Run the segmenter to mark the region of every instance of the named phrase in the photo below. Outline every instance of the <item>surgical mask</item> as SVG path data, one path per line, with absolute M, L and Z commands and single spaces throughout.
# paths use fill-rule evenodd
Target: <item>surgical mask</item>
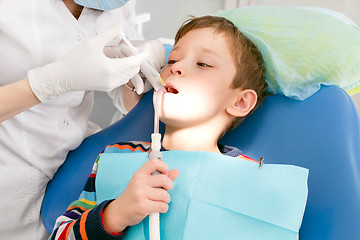
M 118 8 L 119 8 L 126 4 L 129 0 L 74 0 L 76 4 L 86 7 L 94 9 L 102 10 L 106 11 L 107 10 L 112 10 Z

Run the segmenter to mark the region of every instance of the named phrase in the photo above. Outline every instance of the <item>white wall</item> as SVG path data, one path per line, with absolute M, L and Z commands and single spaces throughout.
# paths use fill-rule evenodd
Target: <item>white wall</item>
M 138 14 L 146 12 L 150 12 L 152 18 L 150 22 L 144 24 L 144 37 L 147 39 L 155 39 L 161 37 L 173 39 L 177 31 L 180 26 L 185 20 L 189 18 L 189 15 L 199 16 L 207 14 L 213 14 L 219 10 L 223 9 L 224 5 L 224 0 L 154 0 L 150 1 L 148 0 L 137 0 L 137 4 L 136 11 Z
M 344 13 L 348 17 L 360 26 L 360 0 L 180 0 L 182 1 L 174 0 L 137 0 L 137 4 L 136 9 L 137 13 L 151 12 L 152 18 L 150 22 L 144 24 L 144 36 L 148 39 L 152 39 L 160 37 L 173 38 L 177 30 L 183 21 L 187 19 L 189 15 L 199 16 L 207 14 L 212 14 L 220 10 L 223 10 L 225 6 L 232 6 L 236 3 L 237 6 L 256 5 L 265 5 L 289 7 L 302 6 L 310 6 L 327 8 Z

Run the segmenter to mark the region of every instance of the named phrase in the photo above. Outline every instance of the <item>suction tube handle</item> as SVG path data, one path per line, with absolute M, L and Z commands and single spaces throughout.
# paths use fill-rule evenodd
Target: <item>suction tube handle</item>
M 160 219 L 159 213 L 151 213 L 149 216 L 149 232 L 150 240 L 160 240 Z M 148 160 L 156 158 L 162 160 L 162 153 L 160 152 L 161 146 L 161 134 L 159 133 L 152 133 L 151 136 L 151 144 L 149 153 L 148 158 Z M 161 173 L 157 171 L 156 171 L 151 175 L 156 175 Z
M 160 153 L 161 145 L 161 134 L 159 133 L 152 133 L 151 136 L 151 144 L 149 153 L 148 158 L 148 160 L 153 159 L 158 159 L 163 160 L 161 151 Z M 160 174 L 158 171 L 155 171 L 153 174 L 153 175 Z

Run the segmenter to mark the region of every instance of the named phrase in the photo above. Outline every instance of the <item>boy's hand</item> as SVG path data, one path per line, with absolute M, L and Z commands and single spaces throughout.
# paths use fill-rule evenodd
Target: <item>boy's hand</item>
M 177 169 L 168 170 L 168 165 L 162 161 L 157 159 L 151 159 L 144 164 L 139 170 L 135 172 L 124 192 L 115 200 L 104 208 L 103 222 L 105 229 L 109 232 L 122 232 L 126 227 L 138 224 L 149 214 L 155 212 L 166 213 L 168 210 L 168 204 L 170 201 L 170 196 L 167 191 L 171 190 L 174 186 L 173 181 L 177 178 L 179 173 Z M 154 175 L 151 174 L 157 170 L 162 174 Z

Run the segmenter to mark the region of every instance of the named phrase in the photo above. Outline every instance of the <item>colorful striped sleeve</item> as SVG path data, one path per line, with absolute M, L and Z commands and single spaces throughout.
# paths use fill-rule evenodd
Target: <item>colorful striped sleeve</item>
M 244 154 L 240 154 L 242 155 L 238 155 L 237 158 L 239 158 L 245 160 L 254 162 L 259 163 L 259 161 L 252 158 Z
M 101 210 L 113 200 L 106 201 L 98 205 L 96 201 L 96 195 L 95 182 L 99 161 L 101 154 L 100 152 L 93 166 L 92 171 L 80 196 L 78 200 L 74 201 L 68 208 L 65 214 L 57 218 L 54 230 L 48 240 L 84 239 L 88 240 L 103 239 L 121 239 L 126 234 L 126 230 L 120 235 L 113 235 L 109 233 L 104 229 L 101 218 Z M 144 152 L 148 151 L 150 144 L 145 142 L 129 142 L 125 143 L 119 143 L 107 146 L 103 152 L 134 152 L 139 151 Z
M 100 155 L 97 158 L 93 166 L 92 171 L 80 196 L 78 200 L 74 201 L 68 208 L 65 214 L 58 217 L 55 224 L 55 228 L 49 239 L 50 240 L 83 239 L 103 239 L 105 235 L 107 239 L 121 239 L 121 238 L 108 234 L 105 230 L 102 225 L 100 213 L 104 207 L 111 201 L 104 202 L 97 206 L 96 200 L 95 181 Z

